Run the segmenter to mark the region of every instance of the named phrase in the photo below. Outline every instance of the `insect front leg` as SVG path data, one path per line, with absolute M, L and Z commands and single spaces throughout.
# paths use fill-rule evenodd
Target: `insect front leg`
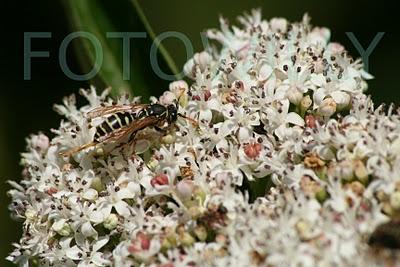
M 154 129 L 164 135 L 167 133 L 167 128 L 162 128 L 158 126 L 155 126 Z

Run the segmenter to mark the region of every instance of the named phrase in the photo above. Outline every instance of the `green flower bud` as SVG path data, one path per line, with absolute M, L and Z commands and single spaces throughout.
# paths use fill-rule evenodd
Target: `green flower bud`
M 117 227 L 119 220 L 117 215 L 112 213 L 104 220 L 103 225 L 106 229 L 111 230 Z

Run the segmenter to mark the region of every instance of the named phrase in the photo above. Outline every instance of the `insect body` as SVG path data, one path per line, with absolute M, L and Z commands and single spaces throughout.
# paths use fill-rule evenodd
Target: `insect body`
M 93 142 L 72 149 L 63 153 L 64 156 L 69 156 L 84 149 L 94 146 L 101 143 L 112 142 L 117 142 L 129 136 L 131 140 L 139 130 L 149 127 L 161 127 L 166 123 L 170 125 L 176 122 L 178 115 L 182 117 L 186 117 L 178 113 L 178 106 L 173 104 L 166 106 L 159 104 L 143 104 L 141 105 L 134 104 L 130 105 L 119 105 L 100 107 L 93 110 L 88 113 L 88 118 L 92 119 L 98 117 L 105 117 L 104 121 L 96 127 L 96 131 Z
M 378 226 L 371 235 L 368 241 L 368 244 L 372 246 L 388 248 L 393 249 L 400 249 L 400 220 L 396 219 L 398 220 L 393 220 L 386 223 L 384 223 Z
M 130 129 L 133 133 L 150 126 L 156 126 L 165 122 L 171 124 L 175 122 L 177 118 L 177 109 L 175 105 L 170 105 L 166 107 L 162 105 L 158 104 L 153 104 L 146 106 L 142 106 L 142 109 L 137 109 L 132 105 L 132 110 L 124 111 L 120 111 L 112 114 L 104 120 L 101 124 L 96 127 L 95 141 L 102 142 L 104 138 L 106 138 L 113 133 L 122 129 L 128 130 Z

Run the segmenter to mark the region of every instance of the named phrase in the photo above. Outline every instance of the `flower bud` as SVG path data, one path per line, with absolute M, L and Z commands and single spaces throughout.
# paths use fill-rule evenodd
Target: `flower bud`
M 33 148 L 37 150 L 38 151 L 45 151 L 49 146 L 50 145 L 49 138 L 45 135 L 41 133 L 40 134 L 32 137 L 32 144 Z
M 204 203 L 206 197 L 206 193 L 200 188 L 202 187 L 196 186 L 195 186 L 193 190 L 193 193 L 195 197 L 201 204 Z
M 176 139 L 176 135 L 174 134 L 168 134 L 166 135 L 161 138 L 161 142 L 164 144 L 172 144 L 174 143 Z
M 400 209 L 400 192 L 396 191 L 395 192 L 391 194 L 390 199 L 390 204 L 393 209 L 398 210 Z
M 25 216 L 27 221 L 34 221 L 35 219 L 36 217 L 37 219 L 37 214 L 35 210 L 31 209 L 27 209 L 25 212 Z
M 91 188 L 95 189 L 98 192 L 102 191 L 104 189 L 103 184 L 101 180 L 101 178 L 96 176 L 96 177 L 93 178 L 91 184 Z
M 60 235 L 66 237 L 66 236 L 70 236 L 72 233 L 73 232 L 70 225 L 65 221 L 67 220 L 62 219 L 58 221 L 57 221 L 52 225 L 52 229 Z
M 331 94 L 334 100 L 337 105 L 337 110 L 339 111 L 348 108 L 350 103 L 351 98 L 349 94 L 344 92 L 335 92 Z
M 98 191 L 94 190 L 96 189 L 90 188 L 84 192 L 82 198 L 83 196 L 83 199 L 90 201 L 95 201 L 98 197 Z
M 174 81 L 169 84 L 169 90 L 175 94 L 178 99 L 183 90 L 184 91 L 188 90 L 188 85 L 185 80 L 181 80 L 177 81 Z
M 165 251 L 173 247 L 173 246 L 170 241 L 166 238 L 165 237 L 162 241 L 161 246 L 161 248 L 164 252 Z
M 194 244 L 195 243 L 195 239 L 187 232 L 183 232 L 179 234 L 179 239 L 180 243 L 184 246 L 190 246 Z
M 295 87 L 290 87 L 287 93 L 287 96 L 290 102 L 291 103 L 297 106 L 301 102 L 303 98 L 303 94 Z
M 168 177 L 166 174 L 162 173 L 155 176 L 155 177 L 151 179 L 150 183 L 153 187 L 165 185 L 168 185 L 169 182 Z
M 101 147 L 97 147 L 95 151 L 95 155 L 98 157 L 101 157 L 105 155 L 104 149 Z
M 288 23 L 286 19 L 282 18 L 272 18 L 270 21 L 270 26 L 273 31 L 275 31 L 286 32 Z
M 340 162 L 338 167 L 337 169 L 338 173 L 337 173 L 340 177 L 342 179 L 346 181 L 350 181 L 352 180 L 354 175 L 353 174 L 353 166 L 351 162 L 345 160 L 345 161 Z
M 162 96 L 160 98 L 160 103 L 164 105 L 168 105 L 173 104 L 176 99 L 177 99 L 176 95 L 172 92 L 171 91 L 167 91 L 165 92 L 164 92 Z
M 188 179 L 184 179 L 184 180 L 179 181 L 176 187 L 177 191 L 177 192 L 179 195 L 181 197 L 185 199 L 190 197 L 191 196 L 192 196 L 194 185 L 193 181 L 192 181 Z
M 354 165 L 354 172 L 357 178 L 364 184 L 368 183 L 368 172 L 364 164 L 361 160 L 358 160 L 353 163 Z
M 301 111 L 305 112 L 308 108 L 309 109 L 312 104 L 312 101 L 309 95 L 304 96 L 301 100 L 300 105 Z
M 262 149 L 262 145 L 259 143 L 252 143 L 245 145 L 244 149 L 244 153 L 245 153 L 247 157 L 253 160 L 257 158 L 259 155 Z
M 201 241 L 205 241 L 207 237 L 207 230 L 203 225 L 199 225 L 195 227 L 194 232 L 197 238 Z
M 328 44 L 327 49 L 327 50 L 332 52 L 332 54 L 338 54 L 342 53 L 345 49 L 342 45 L 336 42 L 332 42 Z
M 318 202 L 322 203 L 328 198 L 328 194 L 326 190 L 325 189 L 321 187 L 320 190 L 318 190 L 315 196 L 315 198 L 316 198 Z
M 191 218 L 196 219 L 200 217 L 203 213 L 204 211 L 201 207 L 197 206 L 193 206 L 188 209 L 188 213 L 190 214 Z
M 332 116 L 336 111 L 336 107 L 337 107 L 336 103 L 332 98 L 328 97 L 329 98 L 324 99 L 318 109 L 318 113 L 323 116 L 328 117 Z
M 218 244 L 223 245 L 225 245 L 227 241 L 227 237 L 225 235 L 221 234 L 217 234 L 215 238 L 215 240 Z
M 308 38 L 311 43 L 317 45 L 317 44 L 321 44 L 324 46 L 326 45 L 330 37 L 330 30 L 324 27 L 315 27 L 309 34 Z
M 353 192 L 359 196 L 362 196 L 364 192 L 365 188 L 363 184 L 358 181 L 352 181 L 354 182 L 350 183 L 350 187 Z
M 311 238 L 311 228 L 309 222 L 305 220 L 301 219 L 296 223 L 296 225 L 295 226 L 300 238 L 303 240 L 307 240 Z
M 119 220 L 117 215 L 112 213 L 104 220 L 103 225 L 106 229 L 111 230 L 117 227 Z
M 157 168 L 158 164 L 159 166 L 158 160 L 157 160 L 153 157 L 152 157 L 147 164 L 148 168 L 153 171 Z

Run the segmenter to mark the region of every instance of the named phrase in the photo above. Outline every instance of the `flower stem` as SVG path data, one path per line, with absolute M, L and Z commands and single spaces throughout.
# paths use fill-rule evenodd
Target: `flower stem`
M 151 39 L 155 41 L 158 48 L 164 59 L 174 75 L 178 80 L 178 75 L 180 72 L 175 62 L 169 53 L 163 45 L 159 41 L 146 16 L 138 1 L 139 0 L 131 0 L 138 14 L 140 19 L 144 25 L 145 28 L 151 38 Z

